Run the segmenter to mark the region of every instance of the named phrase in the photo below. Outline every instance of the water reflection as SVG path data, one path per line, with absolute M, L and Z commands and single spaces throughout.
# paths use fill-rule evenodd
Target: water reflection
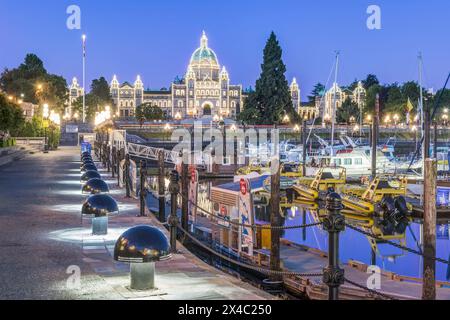
M 369 264 L 375 263 L 383 269 L 403 275 L 415 277 L 421 277 L 423 260 L 420 256 L 397 248 L 385 243 L 376 243 L 377 251 L 374 258 L 372 245 L 370 239 L 363 235 L 353 230 L 347 228 L 340 236 L 340 253 L 341 263 L 345 263 L 349 260 L 355 260 Z M 316 226 L 301 230 L 293 229 L 286 230 L 283 237 L 293 242 L 305 245 L 325 251 L 328 250 L 327 234 L 320 226 Z M 291 208 L 286 209 L 286 217 L 285 226 L 291 226 L 306 223 L 316 222 L 319 217 L 317 211 L 308 209 L 298 205 L 294 210 Z M 448 260 L 450 253 L 449 226 L 448 222 L 437 225 L 436 257 L 437 256 Z M 422 238 L 421 234 L 422 228 L 420 221 L 413 221 L 406 230 L 404 239 L 399 239 L 405 245 L 410 248 L 421 251 Z M 450 280 L 450 273 L 449 266 L 441 263 L 436 263 L 436 276 L 438 280 Z
M 421 277 L 423 260 L 420 256 L 397 248 L 383 242 L 374 242 L 369 238 L 358 232 L 347 228 L 340 236 L 340 255 L 341 263 L 346 263 L 350 260 L 354 260 L 368 264 L 375 264 L 384 270 L 390 271 L 406 276 Z M 320 225 L 308 228 L 283 230 L 282 237 L 297 244 L 301 244 L 324 251 L 328 251 L 328 242 L 327 233 Z M 282 225 L 287 226 L 315 223 L 320 221 L 322 215 L 326 214 L 325 210 L 316 209 L 317 205 L 307 205 L 295 204 L 283 209 Z M 405 246 L 420 251 L 422 250 L 422 226 L 421 221 L 412 221 L 402 234 L 390 233 L 386 238 Z M 450 260 L 449 221 L 443 221 L 437 227 L 436 256 L 445 259 Z M 346 215 L 346 221 L 370 232 L 383 237 L 383 229 L 372 219 L 366 217 Z M 198 205 L 209 211 L 213 210 L 212 203 L 209 198 L 211 186 L 222 184 L 228 181 L 201 182 L 199 186 Z M 270 206 L 255 205 L 255 220 L 270 222 Z M 436 279 L 444 281 L 450 281 L 450 269 L 448 265 L 436 262 Z M 450 197 L 450 188 L 443 188 L 438 190 L 438 202 L 444 198 L 447 204 Z M 156 178 L 152 178 L 149 185 L 156 192 Z

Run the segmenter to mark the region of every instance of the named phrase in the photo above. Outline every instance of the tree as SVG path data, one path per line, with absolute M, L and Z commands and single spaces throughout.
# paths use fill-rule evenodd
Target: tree
M 157 106 L 150 103 L 144 103 L 136 108 L 136 112 L 135 116 L 138 122 L 142 125 L 145 120 L 149 121 L 156 120 L 162 120 L 165 118 L 163 110 Z
M 91 94 L 97 97 L 100 101 L 105 103 L 105 105 L 111 104 L 110 91 L 109 85 L 105 78 L 103 76 L 98 79 L 95 79 L 92 81 L 90 94 Z
M 89 121 L 93 119 L 95 115 L 95 113 L 104 110 L 105 106 L 110 106 L 114 103 L 110 97 L 110 91 L 108 83 L 104 77 L 100 77 L 99 79 L 94 79 L 92 82 L 90 87 L 91 89 L 89 93 L 85 95 L 86 115 L 86 119 Z M 72 104 L 73 107 L 81 116 L 83 107 L 83 97 L 81 96 Z
M 10 102 L 4 94 L 0 94 L 0 131 L 7 132 L 14 136 L 16 135 L 19 130 L 23 125 L 25 121 L 24 120 L 23 113 L 21 109 L 16 103 Z
M 261 66 L 261 73 L 260 78 L 256 81 L 255 92 L 251 93 L 244 106 L 244 117 L 248 120 L 258 124 L 276 124 L 280 123 L 284 114 L 289 115 L 290 119 L 295 122 L 299 122 L 299 116 L 293 105 L 291 98 L 289 85 L 285 76 L 286 68 L 282 60 L 282 50 L 274 33 L 272 32 L 265 46 L 263 54 L 263 62 Z M 247 115 L 260 115 L 255 119 L 252 117 L 247 117 Z M 246 109 L 255 109 L 246 111 Z
M 336 111 L 336 122 L 339 123 L 346 123 L 346 124 L 350 123 L 350 117 L 354 117 L 355 121 L 359 123 L 359 112 L 358 105 L 353 102 L 348 97 Z
M 365 80 L 362 81 L 363 85 L 366 90 L 375 85 L 379 85 L 379 81 L 376 75 L 372 74 L 368 74 Z
M 16 68 L 10 70 L 5 69 L 0 78 L 0 89 L 9 94 L 18 97 L 24 94 L 24 100 L 36 104 L 48 103 L 54 110 L 61 113 L 64 109 L 67 98 L 67 85 L 66 81 L 63 77 L 48 73 L 41 59 L 34 54 L 27 54 L 23 63 Z
M 325 87 L 322 83 L 318 82 L 314 87 L 311 93 L 308 97 L 309 102 L 311 103 L 315 103 L 316 97 L 323 97 L 325 93 Z

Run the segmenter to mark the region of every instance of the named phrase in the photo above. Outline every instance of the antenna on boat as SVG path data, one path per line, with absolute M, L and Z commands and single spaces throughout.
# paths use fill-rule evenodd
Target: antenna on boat
M 333 156 L 334 152 L 333 153 L 334 141 L 335 122 L 336 118 L 336 107 L 337 99 L 336 101 L 337 85 L 337 80 L 339 61 L 339 57 L 340 51 L 335 51 L 336 57 L 334 81 L 333 87 L 334 91 L 333 96 L 333 105 L 331 121 L 332 121 L 331 134 L 331 145 L 330 156 Z

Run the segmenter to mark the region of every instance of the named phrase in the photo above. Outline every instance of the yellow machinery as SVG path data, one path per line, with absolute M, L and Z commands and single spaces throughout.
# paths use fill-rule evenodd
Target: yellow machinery
M 324 167 L 321 167 L 317 172 L 315 176 L 310 184 L 302 184 L 298 183 L 293 186 L 294 191 L 300 196 L 295 200 L 304 201 L 316 201 L 319 197 L 319 192 L 322 191 L 326 192 L 330 188 L 336 189 L 341 187 L 345 184 L 346 180 L 346 172 L 345 168 L 341 168 L 338 178 L 334 177 L 330 172 L 324 172 Z
M 270 172 L 270 163 L 265 166 L 258 164 L 250 164 L 250 165 L 239 168 L 236 172 L 237 175 L 246 175 L 251 173 L 252 172 L 257 172 L 258 174 L 262 174 L 268 172 Z M 301 167 L 296 164 L 290 163 L 282 163 L 281 166 L 281 176 L 286 177 L 300 177 L 302 176 L 302 172 Z
M 254 164 L 254 163 L 247 166 L 242 167 L 238 169 L 237 168 L 236 174 L 239 175 L 246 175 L 251 173 L 252 172 L 256 172 L 260 174 L 266 172 L 270 171 L 270 167 L 268 166 L 263 166 L 259 164 Z
M 375 203 L 380 202 L 385 195 L 393 196 L 406 195 L 407 180 L 405 177 L 401 178 L 395 183 L 390 184 L 386 178 L 375 177 L 365 190 L 357 187 L 346 188 L 342 190 L 342 202 L 345 208 L 354 212 L 365 215 L 373 214 L 375 207 Z

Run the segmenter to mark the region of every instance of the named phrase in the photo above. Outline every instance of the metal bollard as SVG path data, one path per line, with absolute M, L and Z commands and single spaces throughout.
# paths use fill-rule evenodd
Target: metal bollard
M 168 221 L 170 228 L 170 244 L 172 253 L 176 253 L 177 229 L 178 222 L 177 211 L 177 197 L 180 189 L 179 184 L 179 175 L 177 171 L 173 170 L 170 175 L 169 191 L 171 194 L 171 212 Z
M 344 283 L 344 270 L 339 267 L 339 233 L 345 230 L 345 218 L 340 212 L 343 208 L 340 195 L 333 192 L 328 195 L 326 199 L 326 207 L 328 214 L 324 219 L 323 223 L 323 227 L 328 233 L 328 266 L 323 269 L 323 283 L 327 285 L 329 289 L 329 300 L 338 300 L 339 286 Z
M 140 163 L 140 216 L 146 216 L 145 211 L 145 210 L 146 202 L 145 204 L 146 194 L 145 182 L 146 180 L 146 164 L 145 160 L 141 160 Z

